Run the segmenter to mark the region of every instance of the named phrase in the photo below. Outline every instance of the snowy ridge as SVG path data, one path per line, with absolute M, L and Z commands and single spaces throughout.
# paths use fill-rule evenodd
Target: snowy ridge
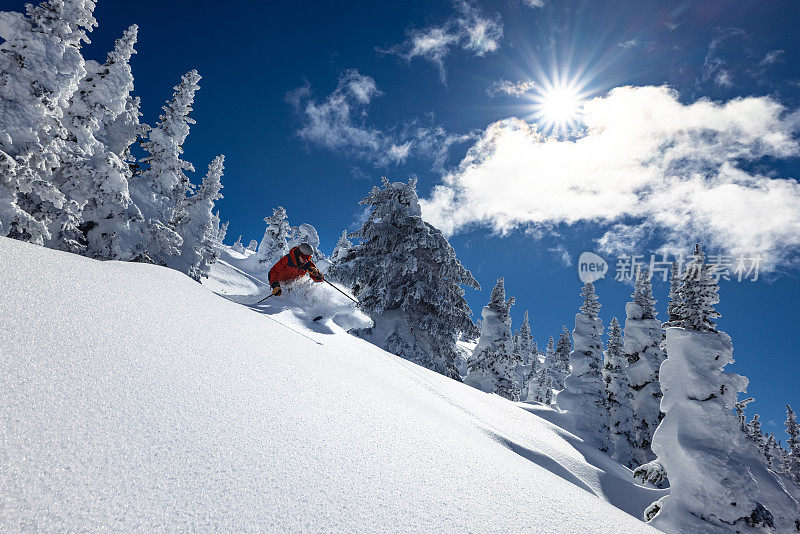
M 317 328 L 287 311 L 268 318 L 254 309 L 227 301 L 176 271 L 150 265 L 96 261 L 3 238 L 0 242 L 0 282 L 12 291 L 0 292 L 0 310 L 4 341 L 0 348 L 0 466 L 0 530 L 156 530 L 407 531 L 656 532 L 606 501 L 637 515 L 665 493 L 633 484 L 629 471 L 558 426 L 561 415 L 549 408 L 512 402 L 481 392 L 392 355 L 350 335 L 331 320 Z M 235 269 L 226 270 L 228 287 L 233 287 Z M 274 322 L 280 320 L 303 335 Z

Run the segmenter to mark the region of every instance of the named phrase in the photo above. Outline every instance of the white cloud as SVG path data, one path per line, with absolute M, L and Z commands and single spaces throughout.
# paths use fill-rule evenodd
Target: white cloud
M 543 137 L 532 124 L 513 118 L 491 124 L 465 157 L 423 203 L 425 218 L 448 234 L 475 224 L 487 225 L 502 233 L 521 227 L 551 228 L 556 225 L 590 221 L 597 223 L 601 246 L 613 251 L 638 246 L 655 236 L 662 244 L 685 247 L 694 239 L 733 253 L 762 254 L 767 268 L 783 262 L 800 249 L 800 184 L 793 179 L 777 178 L 747 170 L 747 163 L 766 157 L 781 159 L 800 155 L 796 133 L 800 124 L 800 113 L 788 114 L 782 106 L 768 97 L 735 99 L 722 104 L 703 100 L 683 105 L 674 91 L 666 87 L 618 87 L 605 96 L 585 103 L 585 135 L 575 140 L 565 140 Z
M 769 65 L 782 61 L 785 51 L 780 49 L 774 50 L 768 52 L 763 59 L 759 63 L 760 66 L 764 66 Z
M 534 8 L 540 8 L 544 6 L 544 0 L 523 0 L 523 2 L 526 6 Z
M 498 94 L 502 93 L 509 96 L 520 97 L 536 88 L 536 84 L 530 81 L 512 82 L 508 80 L 494 81 L 491 86 L 486 91 L 490 98 L 492 98 Z
M 630 40 L 623 42 L 621 42 L 617 43 L 618 46 L 624 48 L 635 48 L 641 46 L 641 42 L 636 39 L 630 39 Z
M 303 124 L 297 133 L 299 137 L 310 143 L 381 166 L 404 163 L 409 157 L 426 158 L 432 160 L 434 169 L 441 169 L 445 164 L 450 147 L 457 143 L 462 143 L 476 138 L 473 134 L 455 135 L 447 133 L 443 128 L 432 123 L 424 124 L 414 121 L 400 128 L 380 129 L 368 124 L 368 106 L 382 94 L 373 78 L 352 69 L 342 72 L 335 90 L 322 100 L 315 100 L 309 83 L 287 93 L 286 100 L 302 117 Z
M 385 49 L 378 49 L 379 52 L 396 55 L 410 61 L 419 56 L 437 65 L 442 83 L 446 84 L 446 71 L 444 60 L 454 46 L 471 52 L 478 57 L 497 50 L 503 35 L 503 28 L 499 15 L 492 18 L 484 18 L 475 6 L 464 0 L 456 1 L 457 14 L 440 26 L 435 26 L 419 30 L 409 30 L 407 41 Z
M 719 69 L 714 79 L 714 83 L 722 87 L 732 87 L 733 85 L 732 76 L 729 70 L 723 69 Z

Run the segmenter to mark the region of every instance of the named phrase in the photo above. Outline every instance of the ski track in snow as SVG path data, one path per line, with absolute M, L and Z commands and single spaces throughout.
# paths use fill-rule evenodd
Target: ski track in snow
M 328 531 L 621 532 L 656 532 L 619 508 L 639 517 L 642 508 L 665 493 L 635 485 L 629 472 L 570 433 L 567 415 L 539 405 L 516 403 L 484 393 L 412 364 L 350 335 L 332 319 L 309 324 L 309 314 L 288 309 L 252 310 L 213 294 L 225 288 L 227 298 L 251 298 L 262 289 L 237 271 L 236 262 L 217 263 L 206 288 L 177 272 L 149 265 L 97 261 L 0 238 L 0 323 L 4 337 L 0 350 L 0 530 L 251 531 Z M 324 341 L 324 348 L 301 338 L 297 333 Z

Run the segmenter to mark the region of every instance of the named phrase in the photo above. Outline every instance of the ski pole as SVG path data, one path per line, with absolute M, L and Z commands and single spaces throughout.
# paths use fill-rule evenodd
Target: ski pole
M 360 305 L 360 302 L 347 294 L 343 291 L 327 280 L 323 280 L 346 297 L 358 305 Z
M 262 299 L 256 303 L 253 305 L 255 305 L 259 304 L 263 302 L 269 298 L 275 295 L 273 294 L 271 294 L 266 297 Z

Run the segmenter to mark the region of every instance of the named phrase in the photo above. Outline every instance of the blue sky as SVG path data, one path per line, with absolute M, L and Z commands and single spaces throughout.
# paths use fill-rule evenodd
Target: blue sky
M 129 23 L 139 24 L 138 55 L 131 61 L 146 122 L 152 124 L 182 74 L 193 67 L 203 76 L 193 115 L 197 122 L 185 146 L 185 156 L 202 173 L 215 154 L 227 155 L 221 217 L 230 221 L 229 238 L 261 239 L 264 218 L 277 204 L 285 207 L 293 224 L 309 222 L 317 228 L 328 253 L 343 228 L 354 229 L 361 214 L 357 203 L 383 175 L 398 181 L 416 175 L 427 218 L 447 231 L 459 257 L 484 287 L 466 295 L 477 314 L 498 276 L 505 276 L 508 294 L 518 297 L 514 317 L 518 326 L 523 309 L 530 309 L 539 347 L 565 323 L 571 330 L 580 288 L 575 263 L 580 252 L 593 249 L 611 261 L 624 251 L 647 255 L 665 245 L 679 251 L 698 238 L 716 253 L 763 253 L 766 271 L 757 282 L 722 282 L 720 326 L 734 338 L 735 370 L 751 378 L 749 393 L 757 398 L 748 413 L 760 412 L 766 428 L 783 440 L 784 402 L 799 407 L 798 258 L 800 199 L 795 179 L 800 175 L 797 144 L 800 98 L 800 72 L 795 24 L 800 18 L 798 2 L 585 1 L 577 2 L 510 0 L 483 2 L 334 2 L 292 3 L 141 0 L 135 4 L 100 0 L 95 14 L 100 24 L 85 55 L 100 60 Z M 553 94 L 579 95 L 585 113 L 572 123 L 576 131 L 546 129 Z M 613 314 L 622 319 L 630 286 L 605 278 L 597 283 L 606 325 Z M 667 302 L 665 285 L 655 285 L 662 316 Z M 2 9 L 21 10 L 23 2 L 3 0 Z

